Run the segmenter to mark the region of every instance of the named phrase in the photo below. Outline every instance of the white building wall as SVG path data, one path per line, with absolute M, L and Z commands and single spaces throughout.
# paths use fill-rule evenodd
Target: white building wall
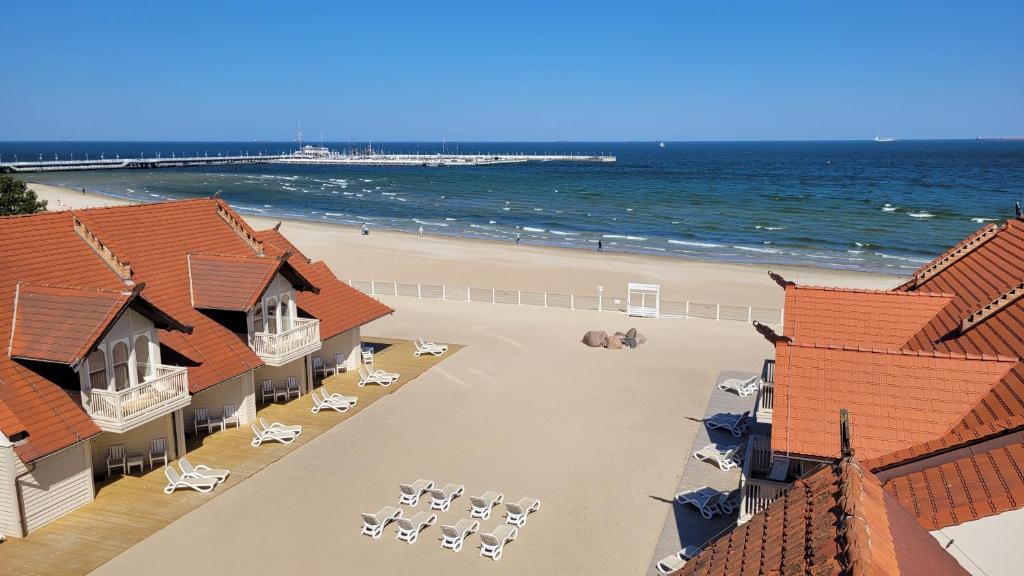
M 55 454 L 37 461 L 29 473 L 21 477 L 17 484 L 20 491 L 27 532 L 31 532 L 47 523 L 92 501 L 94 496 L 89 442 L 83 441 Z M 19 474 L 29 469 L 19 459 Z
M 308 356 L 304 356 L 292 361 L 282 366 L 276 367 L 266 365 L 258 368 L 254 372 L 254 380 L 257 399 L 261 397 L 262 381 L 268 379 L 273 380 L 278 382 L 283 381 L 288 377 L 295 377 L 299 383 L 300 391 L 309 391 L 307 376 L 306 364 Z
M 3 435 L 0 435 L 0 534 L 11 536 L 21 536 L 20 508 L 15 487 L 16 463 L 20 461 L 15 453 L 14 448 Z
M 186 434 L 194 434 L 194 413 L 197 408 L 207 408 L 211 416 L 222 414 L 224 405 L 231 403 L 236 405 L 241 427 L 255 420 L 256 406 L 253 385 L 253 371 L 240 376 L 226 380 L 208 389 L 193 395 L 191 404 L 183 409 Z
M 109 453 L 109 447 L 118 444 L 124 444 L 126 454 L 141 454 L 146 456 L 145 464 L 148 469 L 148 456 L 151 440 L 164 437 L 169 459 L 173 457 L 175 437 L 170 413 L 123 433 L 104 432 L 90 440 L 92 447 L 92 465 L 97 474 L 106 475 L 106 459 Z
M 128 309 L 111 328 L 102 340 L 97 344 L 96 349 L 104 351 L 109 389 L 113 390 L 113 360 L 112 351 L 114 343 L 121 341 L 128 343 L 129 353 L 129 377 L 132 385 L 138 384 L 135 367 L 137 360 L 141 361 L 143 357 L 135 348 L 136 339 L 144 334 L 149 340 L 149 364 L 159 364 L 161 359 L 159 348 L 158 331 L 150 320 L 133 310 Z M 78 369 L 82 390 L 89 389 L 89 377 L 88 360 Z
M 335 365 L 335 354 L 342 354 L 344 358 L 344 370 L 351 371 L 357 369 L 361 362 L 361 339 L 360 328 L 357 327 L 323 341 L 321 350 L 313 355 L 322 357 L 326 365 Z

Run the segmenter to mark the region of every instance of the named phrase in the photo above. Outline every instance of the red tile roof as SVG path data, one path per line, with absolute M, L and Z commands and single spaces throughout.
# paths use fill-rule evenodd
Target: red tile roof
M 391 308 L 338 280 L 326 264 L 321 261 L 312 262 L 307 258 L 281 234 L 278 228 L 257 232 L 257 238 L 263 242 L 268 253 L 280 253 L 289 252 L 295 254 L 288 262 L 301 274 L 308 279 L 320 289 L 319 293 L 309 292 L 299 292 L 296 296 L 297 307 L 321 320 L 320 330 L 321 338 L 326 339 L 394 312 Z
M 187 254 L 192 304 L 194 308 L 248 312 L 261 297 L 281 266 L 282 258 L 276 258 L 252 255 L 231 255 Z
M 862 458 L 869 459 L 937 438 L 945 433 L 1014 365 L 1015 359 L 846 347 L 835 345 L 812 345 L 779 341 L 776 346 L 772 439 L 772 451 L 815 457 L 838 457 L 840 436 L 834 424 L 841 408 L 848 408 L 857 452 Z
M 797 481 L 764 510 L 708 546 L 678 572 L 680 576 L 723 576 L 741 574 L 811 574 L 819 576 L 843 575 L 922 576 L 967 574 L 950 555 L 883 491 L 877 478 L 851 457 Z
M 161 331 L 161 344 L 189 361 L 189 389 L 194 393 L 263 365 L 242 338 L 193 306 L 189 282 L 188 254 L 215 254 L 244 259 L 264 251 L 253 229 L 223 202 L 213 199 L 198 199 L 166 203 L 102 208 L 0 219 L 0 315 L 0 342 L 10 343 L 16 286 L 19 281 L 40 285 L 72 285 L 88 289 L 119 292 L 134 284 L 145 283 L 145 305 L 176 320 L 174 324 L 191 326 L 191 331 Z M 28 430 L 28 440 L 16 449 L 24 461 L 33 461 L 100 431 L 66 391 L 5 353 L 0 358 L 0 431 L 8 435 Z M 323 311 L 322 325 L 353 327 L 390 312 L 389 308 L 337 281 L 325 266 L 312 266 L 302 256 L 296 267 L 310 268 L 313 281 L 324 289 L 321 294 L 343 295 L 345 305 L 310 293 L 300 292 L 296 300 L 302 309 L 315 315 Z M 266 259 L 283 258 L 283 251 L 273 248 Z M 321 330 L 323 339 L 333 334 Z
M 922 468 L 887 480 L 884 485 L 885 490 L 899 501 L 925 529 L 935 530 L 994 515 L 1024 506 L 1024 447 L 1018 434 L 1008 444 L 989 447 L 977 445 L 968 450 L 968 455 L 943 463 L 929 464 Z
M 8 352 L 13 357 L 75 365 L 84 358 L 131 300 L 134 291 L 126 287 L 122 290 L 92 289 L 24 283 L 18 283 L 15 292 L 13 323 L 14 328 Z
M 879 291 L 869 290 L 798 286 L 790 284 L 785 288 L 785 321 L 784 334 L 799 343 L 841 343 L 852 346 L 899 348 L 954 299 L 954 295 L 923 292 Z

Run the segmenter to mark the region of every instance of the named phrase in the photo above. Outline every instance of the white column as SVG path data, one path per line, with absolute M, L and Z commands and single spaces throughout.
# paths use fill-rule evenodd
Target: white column
M 176 453 L 175 458 L 179 458 L 187 452 L 185 437 L 185 418 L 183 409 L 180 409 L 175 412 L 174 422 L 175 434 L 175 449 Z

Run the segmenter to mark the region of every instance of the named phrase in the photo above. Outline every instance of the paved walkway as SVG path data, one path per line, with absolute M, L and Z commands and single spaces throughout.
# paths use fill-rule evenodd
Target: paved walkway
M 694 545 L 702 547 L 707 543 L 736 525 L 737 513 L 715 517 L 706 521 L 692 505 L 681 505 L 671 499 L 662 532 L 650 563 L 650 573 L 657 573 L 655 565 L 660 559 L 672 555 L 685 546 Z M 740 476 L 739 468 L 723 471 L 713 464 L 694 459 L 691 453 L 713 442 L 718 448 L 747 442 L 747 434 L 738 439 L 720 430 L 708 430 L 706 426 L 702 426 L 695 437 L 692 448 L 687 454 L 677 491 L 690 491 L 705 486 L 725 491 L 738 491 Z M 768 427 L 763 424 L 754 424 L 753 415 L 756 399 L 755 395 L 743 398 L 732 392 L 719 390 L 716 385 L 728 378 L 750 378 L 756 374 L 723 370 L 716 380 L 715 387 L 710 397 L 704 420 L 720 413 L 739 414 L 750 410 L 755 433 L 767 434 Z M 664 496 L 666 500 L 673 498 L 673 494 Z
M 232 470 L 228 480 L 212 492 L 205 494 L 181 489 L 169 497 L 161 491 L 167 482 L 162 467 L 137 475 L 121 476 L 110 482 L 97 483 L 97 494 L 93 502 L 59 518 L 23 538 L 11 538 L 0 546 L 0 575 L 41 576 L 86 574 L 188 513 L 217 498 L 276 461 L 362 411 L 368 406 L 394 393 L 427 370 L 456 352 L 461 346 L 449 345 L 449 352 L 440 357 L 425 355 L 413 358 L 413 342 L 372 337 L 365 342 L 382 349 L 375 353 L 375 366 L 402 374 L 400 381 L 386 388 L 378 386 L 357 387 L 358 373 L 350 372 L 328 377 L 323 383 L 328 391 L 357 396 L 359 405 L 344 413 L 329 410 L 312 415 L 310 397 L 306 395 L 286 403 L 274 403 L 259 407 L 258 415 L 271 422 L 303 425 L 303 434 L 292 444 L 271 443 L 255 448 L 249 445 L 253 433 L 247 425 L 201 437 L 198 442 L 190 438 L 187 456 L 192 463 Z

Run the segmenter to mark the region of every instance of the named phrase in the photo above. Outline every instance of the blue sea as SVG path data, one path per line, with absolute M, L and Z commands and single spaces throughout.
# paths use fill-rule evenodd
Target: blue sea
M 611 154 L 619 157 L 615 164 L 539 163 L 477 167 L 356 167 L 260 165 L 31 174 L 24 178 L 146 202 L 209 195 L 218 192 L 241 213 L 413 232 L 422 226 L 426 233 L 505 241 L 521 236 L 521 242 L 593 250 L 600 239 L 606 250 L 742 263 L 779 263 L 906 274 L 984 224 L 1013 216 L 1013 204 L 1024 194 L 1024 141 L 960 141 L 668 143 L 663 148 L 654 143 L 446 143 L 447 151 L 512 153 Z M 0 142 L 0 161 L 84 157 L 274 153 L 295 149 L 295 143 L 179 142 Z M 374 143 L 375 150 L 390 152 L 437 152 L 442 144 Z M 345 149 L 350 143 L 324 143 L 332 148 Z

